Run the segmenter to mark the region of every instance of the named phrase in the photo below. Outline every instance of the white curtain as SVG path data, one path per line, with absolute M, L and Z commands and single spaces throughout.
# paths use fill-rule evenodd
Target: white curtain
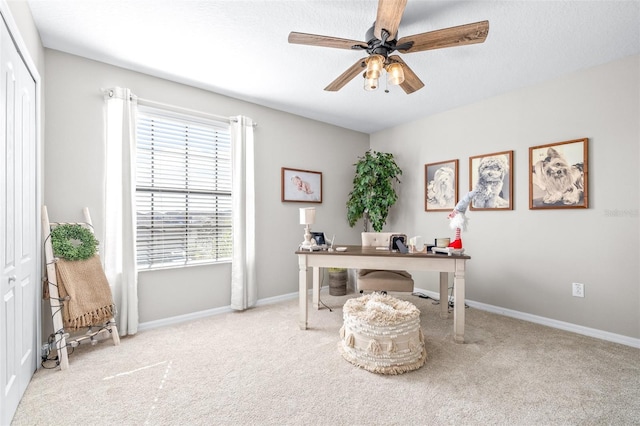
M 244 310 L 255 305 L 257 298 L 257 291 L 255 261 L 255 192 L 253 123 L 251 119 L 243 116 L 231 117 L 232 165 L 232 208 L 233 248 L 232 267 L 231 308 L 238 310 Z
M 139 319 L 138 312 L 137 279 L 135 244 L 136 239 L 135 216 L 135 174 L 136 144 L 135 133 L 137 100 L 128 89 L 114 88 L 104 91 L 106 107 L 105 127 L 106 131 L 105 140 L 105 189 L 104 212 L 105 230 L 102 254 L 105 272 L 112 289 L 114 300 L 118 311 L 116 319 L 120 336 L 137 333 Z

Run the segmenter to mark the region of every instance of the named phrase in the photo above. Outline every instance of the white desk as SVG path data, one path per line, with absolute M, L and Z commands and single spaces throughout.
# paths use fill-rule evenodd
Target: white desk
M 464 343 L 465 297 L 465 265 L 470 256 L 449 256 L 441 254 L 424 253 L 408 254 L 378 250 L 374 248 L 357 246 L 347 246 L 347 250 L 343 252 L 313 251 L 297 251 L 299 267 L 299 325 L 302 330 L 307 329 L 308 313 L 308 272 L 308 268 L 312 266 L 313 296 L 313 306 L 319 310 L 320 278 L 319 268 L 324 267 L 338 267 L 360 269 L 375 269 L 421 271 L 434 271 L 440 273 L 440 318 L 448 318 L 448 274 L 453 272 L 454 282 L 454 341 L 458 343 Z

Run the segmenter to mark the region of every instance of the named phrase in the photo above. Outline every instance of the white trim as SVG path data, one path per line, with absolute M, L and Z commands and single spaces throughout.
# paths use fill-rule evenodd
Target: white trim
M 183 322 L 195 320 L 215 315 L 232 312 L 238 312 L 229 306 L 225 306 L 191 313 L 167 318 L 158 320 L 144 322 L 139 324 L 138 331 L 142 331 L 165 326 L 178 324 Z M 255 306 L 263 306 L 297 298 L 297 292 L 258 300 Z
M 18 51 L 35 81 L 37 86 L 40 84 L 40 75 L 36 66 L 24 41 L 6 0 L 0 0 L 0 13 L 4 19 L 14 42 L 18 49 Z
M 41 88 L 41 77 L 37 67 L 31 56 L 31 54 L 14 19 L 10 8 L 6 0 L 0 0 L 0 18 L 3 19 L 8 29 L 20 55 L 35 83 L 35 115 L 36 127 L 35 132 L 36 142 L 34 155 L 36 156 L 35 161 L 35 172 L 36 198 L 35 202 L 36 216 L 36 247 L 41 248 L 42 235 L 41 222 L 42 188 L 42 172 L 43 168 L 42 161 L 42 128 L 41 124 L 42 120 L 41 113 L 42 107 Z M 42 303 L 37 303 L 35 325 L 36 323 L 36 342 L 39 342 L 36 349 L 39 349 L 42 343 Z M 42 258 L 42 250 L 37 250 L 36 254 L 37 276 L 43 277 Z M 34 356 L 35 365 L 33 366 L 37 369 L 41 368 L 38 356 Z M 37 295 L 42 301 L 42 286 L 38 285 Z M 39 351 L 35 353 L 39 355 Z
M 138 328 L 138 332 L 171 325 L 174 325 L 185 322 L 204 318 L 215 315 L 231 312 L 234 311 L 229 307 L 221 307 L 202 311 L 195 312 L 187 314 L 152 321 L 148 321 L 143 323 L 139 323 Z
M 257 301 L 255 306 L 262 306 L 280 302 L 283 301 L 294 299 L 298 298 L 298 294 L 299 293 L 295 292 L 293 293 L 283 294 L 283 295 L 271 297 L 272 298 L 261 299 Z M 309 290 L 309 294 L 311 294 L 312 290 Z
M 465 300 L 466 304 L 471 307 L 481 310 L 546 326 L 600 339 L 633 347 L 640 348 L 640 339 L 630 337 L 574 324 L 531 314 L 508 309 L 479 302 L 469 300 Z M 439 293 L 416 288 L 413 291 L 423 293 L 435 299 L 439 299 Z
M 630 337 L 569 323 L 521 312 L 473 301 L 466 300 L 466 304 L 471 307 L 481 310 L 501 315 L 555 328 L 607 341 L 637 348 L 640 348 L 640 339 Z M 174 317 L 139 324 L 138 330 L 141 331 L 207 317 L 218 314 L 230 312 L 235 312 L 229 307 L 217 308 Z M 267 305 L 287 300 L 296 299 L 299 293 L 295 292 L 269 298 L 258 300 L 256 306 L 260 306 Z M 413 292 L 423 293 L 437 300 L 439 299 L 439 293 L 431 291 L 415 288 Z M 295 321 L 294 317 L 291 321 Z

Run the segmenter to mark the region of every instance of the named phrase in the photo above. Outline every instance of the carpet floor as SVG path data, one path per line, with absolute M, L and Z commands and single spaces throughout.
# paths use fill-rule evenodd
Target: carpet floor
M 343 359 L 338 348 L 344 301 L 357 295 L 331 296 L 323 292 L 322 301 L 332 309 L 309 310 L 309 330 L 298 329 L 298 299 L 260 306 L 244 312 L 232 312 L 171 326 L 149 330 L 123 338 L 117 348 L 107 339 L 94 346 L 82 345 L 71 354 L 69 371 L 39 369 L 33 377 L 12 421 L 13 425 L 423 425 L 640 425 L 640 350 L 471 308 L 466 309 L 465 344 L 453 343 L 453 318 L 441 319 L 435 301 L 404 294 L 392 294 L 415 304 L 420 310 L 428 358 L 423 368 L 400 375 L 379 375 L 360 369 Z

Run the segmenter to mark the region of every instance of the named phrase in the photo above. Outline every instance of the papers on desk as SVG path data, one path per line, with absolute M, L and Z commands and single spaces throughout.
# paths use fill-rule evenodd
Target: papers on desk
M 459 249 L 455 249 L 451 247 L 439 248 L 441 247 L 432 247 L 431 250 L 434 253 L 439 253 L 446 254 L 449 256 L 456 254 L 454 255 L 462 255 L 464 252 L 464 248 Z

